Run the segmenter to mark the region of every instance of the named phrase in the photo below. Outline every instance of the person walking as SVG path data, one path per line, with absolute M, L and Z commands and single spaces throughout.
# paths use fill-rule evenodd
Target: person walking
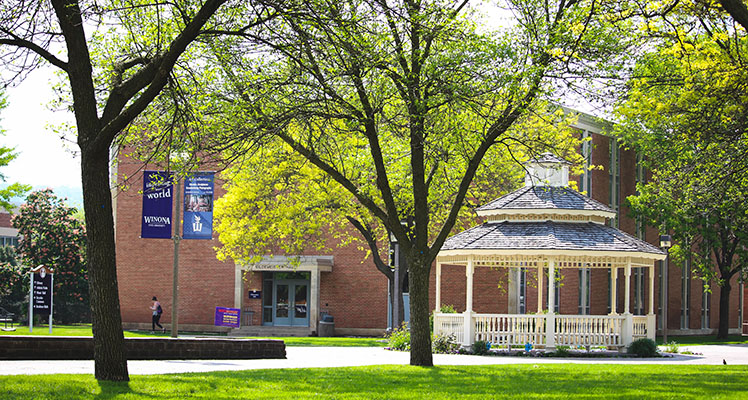
M 162 315 L 163 311 L 162 307 L 156 296 L 152 296 L 153 304 L 150 308 L 152 311 L 152 333 L 155 331 L 157 325 L 161 330 L 163 334 L 167 330 L 159 323 L 161 315 Z

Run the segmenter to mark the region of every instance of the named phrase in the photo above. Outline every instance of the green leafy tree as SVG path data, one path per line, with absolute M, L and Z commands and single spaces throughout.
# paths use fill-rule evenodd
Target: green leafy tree
M 691 267 L 704 280 L 707 291 L 715 284 L 720 288 L 720 314 L 718 338 L 727 338 L 730 316 L 729 298 L 735 276 L 748 271 L 748 204 L 745 199 L 748 188 L 748 92 L 747 87 L 748 69 L 744 61 L 748 53 L 748 38 L 744 29 L 735 25 L 736 20 L 714 3 L 683 2 L 657 13 L 657 18 L 647 18 L 647 30 L 657 34 L 649 37 L 652 51 L 642 57 L 629 81 L 624 100 L 617 109 L 623 123 L 618 130 L 622 139 L 647 157 L 646 163 L 653 173 L 653 180 L 638 188 L 640 194 L 629 199 L 635 213 L 648 219 L 651 224 L 672 232 L 678 244 L 670 251 L 676 259 Z
M 0 306 L 17 315 L 22 315 L 25 309 L 24 305 L 28 306 L 28 271 L 23 268 L 18 262 L 14 246 L 2 246 L 0 249 Z
M 14 198 L 22 197 L 27 192 L 31 189 L 30 186 L 17 183 L 13 183 L 0 190 L 0 207 L 6 210 L 11 210 L 14 208 L 10 201 Z M 17 153 L 11 148 L 3 146 L 0 146 L 0 167 L 6 166 L 17 157 Z M 7 106 L 7 100 L 2 92 L 0 92 L 0 111 Z M 6 182 L 6 178 L 4 174 L 0 173 L 0 182 Z M 4 132 L 0 128 L 0 135 L 4 135 Z
M 157 2 L 146 0 L 107 0 L 103 1 L 53 0 L 36 1 L 8 0 L 0 3 L 0 57 L 8 76 L 19 77 L 44 62 L 58 69 L 63 81 L 63 98 L 75 117 L 75 135 L 80 151 L 84 209 L 87 229 L 87 259 L 89 263 L 90 294 L 94 340 L 95 378 L 102 380 L 128 380 L 119 302 L 111 195 L 109 177 L 110 149 L 118 135 L 142 113 L 162 92 L 167 85 L 178 85 L 178 74 L 173 74 L 181 57 L 205 29 L 220 27 L 224 29 L 241 29 L 234 25 L 234 16 L 244 10 L 244 1 L 224 7 L 225 15 L 213 17 L 228 0 Z
M 275 18 L 216 45 L 215 59 L 223 71 L 215 80 L 229 84 L 231 91 L 213 99 L 211 110 L 230 110 L 231 122 L 214 123 L 213 146 L 226 150 L 228 160 L 235 159 L 255 147 L 279 139 L 336 183 L 372 221 L 371 228 L 394 235 L 407 259 L 410 290 L 412 344 L 410 356 L 412 365 L 432 365 L 428 297 L 431 265 L 464 210 L 473 183 L 489 157 L 498 159 L 519 158 L 518 148 L 537 150 L 552 147 L 551 136 L 524 135 L 518 128 L 528 121 L 539 101 L 554 88 L 552 78 L 588 76 L 590 69 L 617 64 L 616 54 L 623 38 L 608 31 L 608 24 L 599 17 L 600 3 L 580 1 L 511 1 L 503 4 L 515 22 L 499 32 L 481 33 L 472 21 L 476 11 L 465 2 L 368 0 L 355 3 L 320 1 L 297 3 L 260 2 L 270 8 Z M 380 250 L 371 250 L 372 257 L 378 257 Z M 386 242 L 380 232 L 378 242 Z
M 65 323 L 88 321 L 90 313 L 88 283 L 88 274 L 85 261 L 85 229 L 82 222 L 75 218 L 76 209 L 65 205 L 62 199 L 55 196 L 51 189 L 29 193 L 25 203 L 20 206 L 17 214 L 12 217 L 12 224 L 18 230 L 21 237 L 17 250 L 20 260 L 27 268 L 42 265 L 52 269 L 54 273 L 53 299 L 54 303 L 54 316 L 56 320 Z

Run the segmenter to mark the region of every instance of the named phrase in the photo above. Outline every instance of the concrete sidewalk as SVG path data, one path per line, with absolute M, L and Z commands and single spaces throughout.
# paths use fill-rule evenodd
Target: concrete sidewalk
M 174 360 L 128 361 L 129 374 L 139 375 L 260 369 L 293 368 L 324 368 L 391 364 L 407 365 L 409 361 L 409 353 L 383 350 L 383 348 L 339 347 L 287 347 L 287 359 L 261 360 Z M 675 354 L 671 357 L 646 359 L 634 358 L 556 358 L 510 357 L 456 355 L 434 355 L 434 365 L 485 365 L 553 363 L 616 364 L 722 365 L 723 361 L 730 365 L 748 365 L 748 344 L 733 345 L 685 346 L 680 348 L 681 352 L 688 350 L 699 354 L 689 355 Z M 0 375 L 39 374 L 94 374 L 94 361 L 0 361 Z

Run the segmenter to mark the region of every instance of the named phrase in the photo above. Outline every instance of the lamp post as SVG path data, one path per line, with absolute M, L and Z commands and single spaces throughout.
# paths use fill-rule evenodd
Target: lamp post
M 663 323 L 662 327 L 663 331 L 663 344 L 667 344 L 668 315 L 668 250 L 671 246 L 671 239 L 670 235 L 660 235 L 660 247 L 664 249 L 666 253 L 666 257 L 664 261 L 662 277 L 663 279 L 663 291 L 662 295 L 664 304 L 662 308 Z

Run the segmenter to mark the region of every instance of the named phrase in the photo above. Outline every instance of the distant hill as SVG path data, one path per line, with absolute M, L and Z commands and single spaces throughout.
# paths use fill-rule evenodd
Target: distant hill
M 82 209 L 83 204 L 82 187 L 61 186 L 56 187 L 51 187 L 57 197 L 63 198 L 68 206 Z M 44 186 L 34 186 L 31 191 L 42 190 L 48 188 Z M 24 199 L 14 199 L 12 202 L 17 205 L 19 205 L 24 202 Z M 0 188 L 8 187 L 7 184 L 0 184 Z

